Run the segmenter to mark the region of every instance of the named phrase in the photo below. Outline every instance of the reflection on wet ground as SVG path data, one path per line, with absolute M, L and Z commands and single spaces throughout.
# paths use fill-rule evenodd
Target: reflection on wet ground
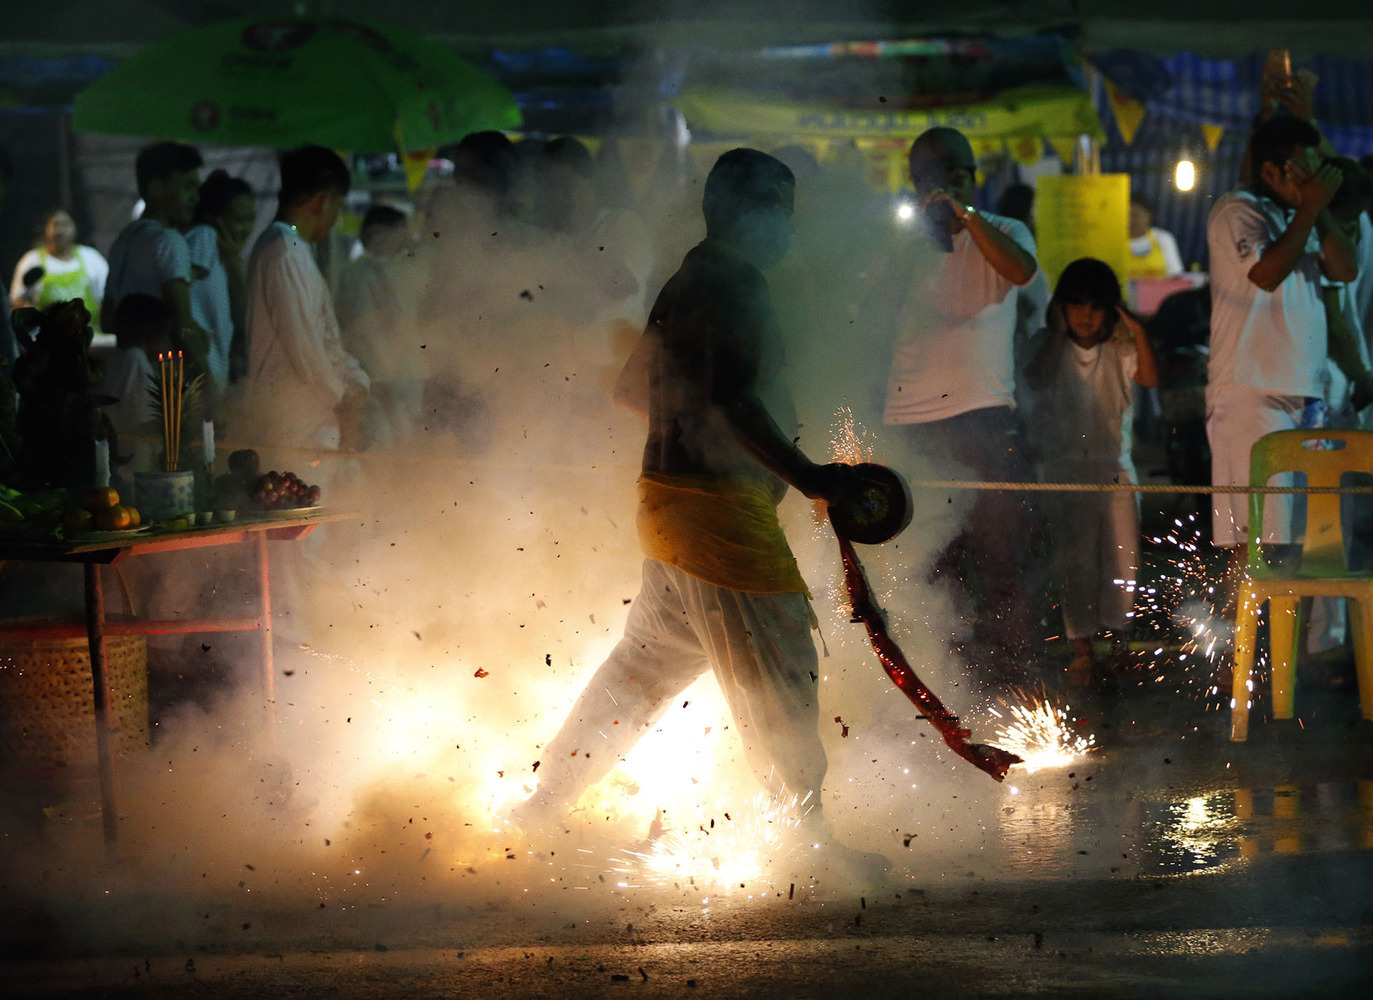
M 1100 781 L 1096 798 L 1068 802 L 1058 789 L 1012 787 L 998 827 L 1007 871 L 1019 877 L 1048 879 L 1074 875 L 1102 876 L 1102 855 L 1109 859 L 1106 874 L 1125 877 L 1172 875 L 1227 869 L 1238 863 L 1266 855 L 1373 849 L 1373 780 L 1316 781 L 1308 785 L 1282 784 L 1243 788 L 1188 789 L 1179 795 L 1168 789 L 1111 789 L 1109 757 L 1104 756 L 1079 770 Z
M 120 889 L 115 905 L 94 885 L 78 899 L 15 891 L 44 879 L 6 876 L 0 890 L 0 935 L 16 965 L 14 997 L 310 996 L 599 997 L 632 987 L 638 996 L 871 997 L 930 995 L 1001 997 L 1364 996 L 1373 956 L 1373 726 L 1358 719 L 1354 692 L 1311 683 L 1298 691 L 1298 720 L 1271 723 L 1261 694 L 1249 743 L 1228 742 L 1228 713 L 1150 681 L 1111 697 L 1086 697 L 1075 708 L 1098 747 L 1066 767 L 1013 771 L 1003 785 L 954 769 L 931 791 L 923 781 L 887 847 L 895 866 L 883 883 L 754 888 L 715 897 L 689 885 L 619 888 L 610 867 L 623 845 L 570 860 L 500 851 L 468 871 L 446 868 L 441 879 L 388 884 L 378 874 L 317 901 L 272 894 L 272 872 L 244 863 L 237 891 L 186 894 L 149 883 Z M 65 827 L 50 820 L 46 835 L 98 835 L 98 820 L 76 816 Z

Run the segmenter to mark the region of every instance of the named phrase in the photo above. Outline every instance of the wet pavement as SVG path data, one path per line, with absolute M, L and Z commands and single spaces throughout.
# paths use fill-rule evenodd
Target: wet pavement
M 1096 748 L 1068 765 L 1031 772 L 1017 767 L 1000 786 L 955 758 L 931 760 L 933 732 L 921 732 L 905 788 L 876 819 L 846 820 L 841 768 L 827 810 L 842 836 L 892 859 L 886 876 L 854 880 L 790 857 L 793 875 L 746 878 L 743 885 L 644 876 L 625 867 L 628 845 L 612 836 L 530 846 L 508 831 L 474 835 L 459 863 L 410 826 L 356 852 L 371 869 L 341 883 L 284 854 L 267 860 L 236 845 L 205 851 L 223 863 L 189 870 L 178 854 L 194 838 L 176 826 L 177 801 L 161 801 L 146 823 L 167 826 L 164 879 L 153 839 L 137 858 L 104 856 L 95 813 L 24 812 L 11 786 L 0 812 L 0 973 L 4 997 L 335 997 L 339 998 L 862 997 L 1367 997 L 1373 980 L 1373 724 L 1360 719 L 1348 651 L 1300 662 L 1294 720 L 1271 721 L 1261 679 L 1248 743 L 1231 744 L 1224 683 L 1214 691 L 1223 656 L 1205 657 L 1212 639 L 1176 613 L 1182 578 L 1214 567 L 1184 567 L 1173 545 L 1148 554 L 1163 612 L 1141 615 L 1130 643 L 1118 645 L 1108 684 L 1094 693 L 1050 688 L 1057 703 L 1072 702 L 1071 730 L 1095 735 Z M 862 767 L 883 774 L 858 799 L 895 783 L 892 770 L 853 747 Z M 286 811 L 280 817 L 290 836 L 307 836 L 311 814 Z
M 1118 694 L 1086 698 L 1077 710 L 1095 732 L 1100 748 L 1068 767 L 1012 775 L 959 813 L 949 807 L 894 828 L 885 848 L 894 865 L 882 880 L 747 885 L 736 891 L 628 880 L 605 853 L 573 851 L 571 862 L 515 846 L 435 883 L 316 904 L 271 894 L 188 893 L 148 884 L 121 887 L 114 902 L 94 890 L 79 899 L 47 898 L 18 887 L 34 880 L 8 872 L 0 909 L 8 961 L 7 997 L 598 997 L 619 995 L 745 997 L 1048 996 L 1081 997 L 1364 997 L 1373 967 L 1373 724 L 1359 720 L 1353 690 L 1325 679 L 1298 687 L 1298 720 L 1268 723 L 1261 698 L 1249 743 L 1228 742 L 1228 715 L 1202 699 L 1184 698 L 1143 676 Z

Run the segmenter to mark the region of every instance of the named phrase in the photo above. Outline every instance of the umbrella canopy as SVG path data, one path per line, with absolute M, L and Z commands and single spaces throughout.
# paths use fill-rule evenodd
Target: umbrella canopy
M 457 140 L 471 131 L 517 128 L 521 119 L 514 97 L 504 86 L 441 46 L 411 32 L 372 23 L 331 18 L 290 17 L 226 21 L 190 31 L 140 51 L 76 97 L 73 123 L 76 130 L 247 146 L 290 147 L 313 143 L 346 152 L 373 153 L 426 149 Z

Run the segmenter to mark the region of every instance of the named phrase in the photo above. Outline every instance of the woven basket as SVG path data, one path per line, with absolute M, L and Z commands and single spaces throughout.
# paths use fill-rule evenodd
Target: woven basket
M 94 766 L 97 762 L 93 689 L 87 640 L 83 637 L 66 639 L 0 640 L 0 761 L 9 766 Z M 105 641 L 113 737 L 112 750 L 126 754 L 148 746 L 147 648 L 144 636 L 107 636 Z

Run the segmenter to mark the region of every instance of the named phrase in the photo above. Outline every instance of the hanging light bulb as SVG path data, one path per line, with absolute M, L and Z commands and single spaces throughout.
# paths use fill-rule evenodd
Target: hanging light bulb
M 1176 189 L 1184 192 L 1192 190 L 1195 185 L 1196 175 L 1196 169 L 1194 163 L 1189 159 L 1180 159 L 1176 165 L 1174 178 Z

